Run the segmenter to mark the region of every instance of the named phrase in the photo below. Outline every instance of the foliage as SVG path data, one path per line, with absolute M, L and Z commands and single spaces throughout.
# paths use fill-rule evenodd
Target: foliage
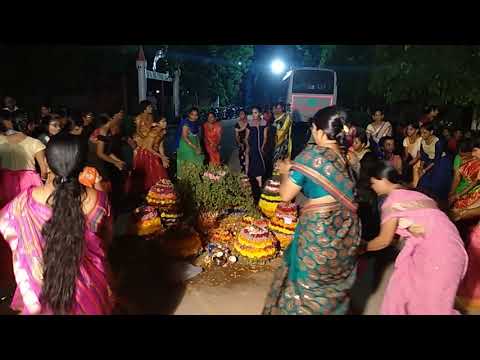
M 371 62 L 373 58 L 375 46 L 338 45 L 334 48 L 326 62 L 324 67 L 331 68 L 337 72 L 338 98 L 337 104 L 357 109 L 367 104 L 371 101 L 368 91 L 368 86 L 371 70 Z
M 401 46 L 396 46 L 377 46 L 375 53 L 375 67 L 369 88 L 374 94 L 384 97 L 387 103 L 391 103 L 408 100 L 424 103 L 431 103 L 464 105 L 480 105 L 480 91 L 477 85 L 480 79 L 480 46 L 444 46 L 407 45 Z
M 253 56 L 253 45 L 188 45 L 172 45 L 168 47 L 167 60 L 168 63 L 167 68 L 172 72 L 179 67 L 181 71 L 181 91 L 185 94 L 197 94 L 199 98 L 208 98 L 212 103 L 219 95 L 221 105 L 226 105 L 235 99 L 239 92 L 242 79 L 249 67 Z
M 185 211 L 192 215 L 197 213 L 206 211 L 211 212 L 219 212 L 230 209 L 241 209 L 252 215 L 259 214 L 257 210 L 250 191 L 242 187 L 240 176 L 232 172 L 226 167 L 219 167 L 210 165 L 206 167 L 199 167 L 195 165 L 188 165 L 184 172 L 185 176 L 179 181 L 179 192 L 182 197 L 182 203 L 189 207 Z M 207 172 L 214 175 L 218 175 L 219 180 L 212 180 L 206 176 L 204 176 Z M 224 174 L 223 176 L 217 174 Z
M 294 58 L 294 62 L 300 62 L 304 65 L 301 66 L 312 67 L 324 66 L 336 50 L 337 46 L 333 45 L 295 45 L 296 49 L 296 57 Z

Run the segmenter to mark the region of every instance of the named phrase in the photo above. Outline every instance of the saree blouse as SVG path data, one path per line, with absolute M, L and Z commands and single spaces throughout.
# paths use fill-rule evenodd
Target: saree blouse
M 309 145 L 302 153 L 296 157 L 295 162 L 298 164 L 303 165 L 314 170 L 327 179 L 341 192 L 348 198 L 353 199 L 353 183 L 348 174 L 345 161 L 341 155 L 329 148 Z M 309 177 L 296 170 L 290 170 L 289 179 L 296 185 L 301 187 L 304 195 L 310 199 L 315 199 L 332 194 Z

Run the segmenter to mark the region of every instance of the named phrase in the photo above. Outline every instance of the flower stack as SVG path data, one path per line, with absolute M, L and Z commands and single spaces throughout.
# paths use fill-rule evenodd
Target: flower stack
M 173 185 L 171 181 L 167 179 L 161 179 L 150 189 L 146 199 L 148 204 L 157 208 L 163 225 L 167 228 L 175 227 L 178 224 L 182 214 L 180 210 L 179 201 Z
M 136 233 L 140 236 L 151 236 L 163 233 L 164 231 L 158 211 L 155 207 L 146 205 L 134 209 L 134 216 L 136 228 Z
M 258 224 L 254 223 L 243 228 L 238 235 L 234 244 L 234 248 L 238 254 L 252 261 L 262 261 L 272 259 L 277 253 L 276 241 L 265 226 Z
M 284 249 L 290 244 L 293 239 L 294 234 L 295 230 L 298 220 L 298 216 L 297 205 L 294 203 L 282 203 L 277 206 L 274 216 L 270 219 L 269 229 L 274 235 L 280 244 L 280 248 Z
M 263 191 L 258 205 L 261 211 L 267 218 L 271 218 L 275 215 L 275 211 L 278 205 L 281 201 L 280 192 L 280 182 L 278 178 L 274 178 L 267 181 Z

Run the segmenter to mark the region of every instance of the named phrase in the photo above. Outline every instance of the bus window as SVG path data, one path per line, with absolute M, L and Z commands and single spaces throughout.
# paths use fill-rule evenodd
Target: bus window
M 293 82 L 292 93 L 317 94 L 334 94 L 334 73 L 330 71 L 306 70 L 299 70 L 294 73 Z

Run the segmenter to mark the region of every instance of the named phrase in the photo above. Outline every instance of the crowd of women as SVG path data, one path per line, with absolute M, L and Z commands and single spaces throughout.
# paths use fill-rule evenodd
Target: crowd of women
M 349 310 L 351 292 L 357 277 L 357 267 L 364 253 L 378 251 L 393 245 L 400 249 L 396 257 L 394 269 L 385 291 L 380 313 L 394 315 L 435 314 L 444 315 L 478 311 L 480 307 L 479 268 L 480 225 L 479 214 L 480 139 L 470 136 L 461 140 L 461 132 L 457 130 L 453 138 L 448 138 L 449 132 L 435 129 L 436 108 L 432 107 L 420 122 L 413 122 L 401 132 L 403 151 L 398 151 L 391 124 L 384 120 L 383 110 L 376 110 L 366 130 L 352 125 L 345 112 L 333 106 L 319 111 L 312 119 L 312 134 L 315 144 L 307 147 L 294 161 L 286 159 L 277 163 L 282 179 L 280 193 L 283 201 L 292 201 L 301 191 L 307 199 L 303 206 L 293 242 L 285 253 L 283 265 L 277 270 L 264 310 L 264 314 L 346 314 Z
M 321 109 L 311 120 L 312 142 L 292 161 L 292 119 L 283 104 L 276 104 L 271 111 L 252 107 L 250 116 L 242 110 L 234 131 L 241 171 L 261 188 L 264 181 L 275 173 L 281 177 L 280 195 L 284 201 L 293 201 L 302 192 L 305 199 L 293 242 L 285 252 L 282 266 L 277 270 L 263 314 L 344 314 L 349 313 L 351 290 L 357 279 L 357 268 L 363 253 L 377 251 L 400 242 L 401 249 L 381 307 L 381 314 L 457 314 L 457 309 L 470 310 L 480 307 L 478 249 L 480 245 L 478 219 L 480 215 L 480 142 L 457 131 L 450 138 L 448 132 L 435 129 L 436 107 L 418 122 L 413 122 L 401 132 L 395 132 L 380 109 L 375 110 L 366 130 L 352 124 L 344 111 L 336 107 Z M 170 156 L 164 151 L 168 125 L 165 117 L 155 115 L 149 101 L 142 101 L 133 122 L 128 121 L 120 108 L 110 114 L 77 113 L 55 114 L 43 106 L 41 120 L 21 132 L 8 114 L 2 114 L 0 125 L 0 220 L 2 273 L 7 274 L 13 269 L 14 291 L 11 308 L 23 314 L 109 314 L 114 306 L 106 252 L 112 240 L 112 220 L 146 193 L 159 179 L 173 176 Z M 177 177 L 181 179 L 187 164 L 221 164 L 220 147 L 223 130 L 212 111 L 201 125 L 197 108 L 191 108 L 178 126 L 175 140 Z M 0 290 L 10 285 L 3 281 Z
M 90 112 L 52 113 L 48 106 L 43 106 L 38 120 L 28 122 L 28 126 L 21 127 L 14 115 L 7 112 L 0 113 L 0 232 L 3 238 L 0 249 L 2 299 L 10 290 L 14 290 L 11 308 L 23 314 L 51 313 L 88 314 L 110 314 L 114 303 L 111 290 L 106 253 L 112 238 L 112 221 L 121 213 L 128 210 L 158 179 L 168 176 L 169 159 L 165 154 L 163 143 L 166 135 L 167 122 L 164 116 L 154 119 L 151 103 L 143 101 L 133 121 L 125 121 L 124 111 L 119 108 L 111 113 L 95 115 Z

